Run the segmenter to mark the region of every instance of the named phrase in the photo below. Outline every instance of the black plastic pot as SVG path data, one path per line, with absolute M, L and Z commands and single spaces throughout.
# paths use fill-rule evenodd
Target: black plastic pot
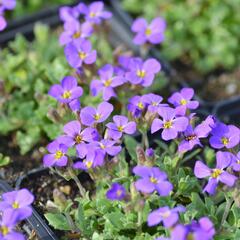
M 200 103 L 200 112 L 206 114 L 217 114 L 217 117 L 222 120 L 226 120 L 230 123 L 233 123 L 237 121 L 236 118 L 240 114 L 240 110 L 237 110 L 238 108 L 240 109 L 240 96 L 235 96 L 230 98 L 230 99 L 218 101 L 209 101 L 205 100 L 196 94 L 196 98 Z M 191 86 L 183 79 L 180 79 L 176 71 L 169 62 L 162 58 L 158 49 L 152 48 L 150 51 L 150 55 L 156 58 L 161 62 L 163 71 L 173 80 L 174 80 L 178 83 L 180 87 L 193 87 L 196 91 L 199 88 L 203 81 L 196 81 L 197 83 L 195 85 Z M 112 0 L 112 5 L 115 11 L 121 19 L 121 21 L 126 27 L 129 31 L 130 36 L 134 36 L 133 35 L 130 30 L 133 20 L 131 16 L 126 12 L 122 10 L 121 4 L 119 0 Z M 228 112 L 224 110 L 229 109 Z
M 35 232 L 39 239 L 44 240 L 57 240 L 57 238 L 55 234 L 53 232 L 48 226 L 42 219 L 38 213 L 33 209 L 33 212 L 31 217 L 29 217 L 26 221 L 29 226 L 31 230 Z M 3 180 L 0 180 L 0 190 L 4 193 L 11 191 L 13 191 L 12 187 L 10 187 L 10 185 Z

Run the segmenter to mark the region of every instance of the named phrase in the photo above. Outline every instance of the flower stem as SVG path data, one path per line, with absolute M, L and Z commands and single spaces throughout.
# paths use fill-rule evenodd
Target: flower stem
M 86 192 L 78 178 L 72 169 L 72 168 L 69 167 L 68 170 L 68 172 L 71 177 L 75 182 L 79 190 L 81 196 L 84 197 L 86 194 Z
M 229 214 L 229 212 L 234 201 L 233 198 L 228 198 L 225 194 L 226 204 L 225 209 L 222 217 L 220 230 L 222 229 L 223 225 L 227 218 Z

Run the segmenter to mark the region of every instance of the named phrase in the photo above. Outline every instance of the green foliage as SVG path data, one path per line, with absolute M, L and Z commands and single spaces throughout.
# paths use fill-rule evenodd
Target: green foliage
M 10 162 L 11 161 L 10 157 L 6 156 L 4 156 L 1 152 L 0 154 L 0 167 L 2 167 L 7 166 Z
M 239 44 L 240 35 L 238 28 L 240 21 L 239 13 L 240 7 L 238 0 L 230 0 L 224 1 L 218 0 L 214 1 L 210 0 L 199 1 L 157 0 L 123 0 L 123 5 L 125 9 L 134 14 L 133 16 L 140 15 L 150 20 L 157 16 L 161 16 L 165 18 L 167 22 L 166 38 L 161 49 L 161 54 L 167 59 L 172 60 L 179 59 L 186 64 L 193 65 L 196 70 L 202 73 L 207 73 L 219 68 L 232 69 L 238 65 L 239 61 L 239 57 L 238 52 L 240 51 Z

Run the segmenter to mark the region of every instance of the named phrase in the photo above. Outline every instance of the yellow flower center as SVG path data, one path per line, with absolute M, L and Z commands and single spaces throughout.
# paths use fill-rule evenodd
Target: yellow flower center
M 187 104 L 187 100 L 185 99 L 181 99 L 180 104 L 182 105 L 186 105 Z
M 164 218 L 166 218 L 170 216 L 170 211 L 167 211 L 163 213 L 160 213 L 160 217 L 161 216 Z
M 142 102 L 139 102 L 137 105 L 139 109 L 142 109 L 140 110 L 144 109 L 144 106 Z
M 195 238 L 193 234 L 191 233 L 187 235 L 187 240 L 194 240 Z
M 100 147 L 101 149 L 105 149 L 106 147 L 104 144 L 100 143 Z
M 150 182 L 154 183 L 154 184 L 158 183 L 158 179 L 154 177 L 150 177 Z
M 73 38 L 76 39 L 80 37 L 81 36 L 81 32 L 78 31 L 73 34 Z
M 18 202 L 15 201 L 12 205 L 12 206 L 14 209 L 18 209 L 20 207 Z
M 145 34 L 148 36 L 150 36 L 152 32 L 150 28 L 148 28 L 145 30 Z
M 164 129 L 170 129 L 172 126 L 172 121 L 166 121 L 163 125 Z
M 224 172 L 220 169 L 214 169 L 212 172 L 211 176 L 214 178 L 216 178 L 220 175 L 222 174 L 220 173 Z
M 98 113 L 94 115 L 94 119 L 97 120 L 99 120 L 101 118 L 101 114 L 98 114 Z
M 152 106 L 158 106 L 158 102 L 152 102 Z
M 109 79 L 105 81 L 104 84 L 105 87 L 109 87 L 111 85 L 112 81 L 112 79 Z
M 240 160 L 237 160 L 237 164 L 240 164 Z
M 224 145 L 227 145 L 229 143 L 229 139 L 225 137 L 222 137 L 221 140 Z
M 119 126 L 117 127 L 119 132 L 123 132 L 124 128 L 123 126 Z
M 62 96 L 64 99 L 68 99 L 71 98 L 71 92 L 69 91 L 65 91 Z
M 78 144 L 80 144 L 82 141 L 82 136 L 81 135 L 77 135 L 75 138 L 75 142 Z
M 90 169 L 92 167 L 93 163 L 92 161 L 86 161 L 85 164 L 88 169 Z
M 144 70 L 137 70 L 137 76 L 141 78 L 144 78 L 146 73 Z
M 61 150 L 57 150 L 59 151 L 56 151 L 55 156 L 56 161 L 57 160 L 64 156 L 64 154 Z
M 5 226 L 1 226 L 0 229 L 1 232 L 3 236 L 6 236 L 9 232 L 9 228 Z
M 82 60 L 86 58 L 87 54 L 83 52 L 79 52 L 79 58 Z
M 116 196 L 121 196 L 122 192 L 122 190 L 117 190 L 116 194 L 118 195 Z
M 191 136 L 186 136 L 185 139 L 186 141 L 190 141 L 196 139 L 198 137 L 195 135 L 189 135 Z
M 90 17 L 95 17 L 96 15 L 96 13 L 92 12 L 90 12 Z

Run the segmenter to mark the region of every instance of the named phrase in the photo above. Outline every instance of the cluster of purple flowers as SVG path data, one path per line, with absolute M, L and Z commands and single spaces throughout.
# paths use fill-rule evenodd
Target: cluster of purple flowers
M 6 28 L 7 24 L 6 19 L 4 17 L 5 12 L 9 10 L 13 10 L 15 8 L 16 4 L 16 0 L 1 0 L 0 3 L 0 31 L 4 30 Z
M 24 235 L 20 233 L 15 231 L 16 225 L 21 221 L 22 221 L 31 216 L 32 212 L 31 204 L 33 203 L 34 199 L 33 195 L 26 189 L 22 189 L 20 190 L 4 193 L 2 194 L 2 198 L 0 204 L 0 211 L 2 212 L 1 216 L 0 225 L 0 239 L 5 240 L 9 240 L 14 239 L 23 240 L 25 239 Z

